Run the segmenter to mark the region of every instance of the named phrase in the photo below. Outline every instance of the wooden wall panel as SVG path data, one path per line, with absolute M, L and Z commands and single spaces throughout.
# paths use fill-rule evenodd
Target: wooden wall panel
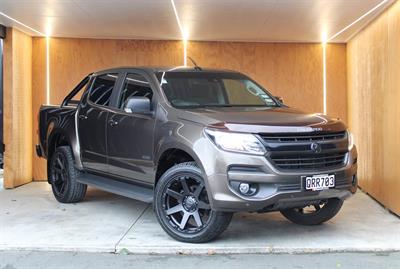
M 366 191 L 394 212 L 400 215 L 400 181 L 399 177 L 400 173 L 399 159 L 400 155 L 400 109 L 398 103 L 400 99 L 400 2 L 398 2 L 382 14 L 349 42 L 347 51 L 348 65 L 348 100 L 350 126 L 355 136 L 359 154 L 359 185 Z
M 32 181 L 32 123 L 31 119 L 32 111 L 32 89 L 31 85 L 32 81 L 32 38 L 29 36 L 15 29 L 8 28 L 4 46 L 4 102 L 3 106 L 4 112 L 4 142 L 5 146 L 4 159 L 4 188 L 12 188 Z
M 236 70 L 248 74 L 270 90 L 275 95 L 282 96 L 287 104 L 309 112 L 322 112 L 323 108 L 322 91 L 322 48 L 320 44 L 257 43 L 223 42 L 193 42 L 188 42 L 188 54 L 201 66 Z M 60 103 L 67 93 L 87 74 L 93 71 L 118 66 L 150 65 L 178 66 L 183 64 L 183 47 L 181 41 L 137 41 L 52 38 L 50 44 L 51 103 Z M 334 116 L 341 116 L 345 121 L 347 112 L 345 67 L 346 55 L 346 45 L 342 44 L 328 45 L 329 66 L 327 71 L 330 75 L 328 82 L 328 89 L 332 88 L 333 93 L 329 96 L 335 104 L 329 107 L 328 113 Z M 36 116 L 40 104 L 45 102 L 45 71 L 44 58 L 45 41 L 41 38 L 34 38 L 33 44 L 34 58 L 34 64 L 33 68 L 34 78 L 33 90 L 35 93 L 33 102 L 34 116 L 33 120 L 35 133 L 37 128 L 37 121 Z M 33 173 L 36 180 L 42 180 L 46 178 L 44 162 L 35 158 L 35 164 Z
M 155 66 L 159 65 L 166 66 L 171 66 L 182 65 L 183 61 L 182 43 L 178 41 L 147 41 L 113 40 L 77 39 L 51 38 L 50 45 L 51 103 L 57 104 L 61 102 L 65 96 L 84 76 L 94 71 L 115 67 L 124 66 Z
M 94 71 L 121 66 L 175 66 L 183 64 L 183 44 L 179 41 L 147 41 L 125 40 L 69 39 L 65 38 L 50 38 L 50 102 L 53 104 L 59 104 L 75 85 L 79 83 L 84 76 Z M 33 126 L 34 134 L 33 145 L 37 144 L 38 140 L 36 133 L 38 128 L 37 115 L 40 105 L 46 103 L 46 40 L 43 38 L 33 38 L 33 87 L 34 97 L 32 102 L 33 106 Z M 47 176 L 46 171 L 46 164 L 45 160 L 38 158 L 34 152 L 33 157 L 34 162 L 33 173 L 34 180 L 46 180 Z
M 272 43 L 249 43 L 227 42 L 189 42 L 188 53 L 201 66 L 230 69 L 242 72 L 254 78 L 275 95 L 283 97 L 286 104 L 309 112 L 323 112 L 322 71 L 322 48 L 320 44 Z M 328 70 L 327 74 L 328 102 L 328 114 L 347 120 L 346 83 L 346 44 L 332 44 L 327 47 L 327 58 Z
M 38 136 L 37 132 L 38 113 L 41 105 L 46 103 L 46 38 L 33 38 L 32 45 L 32 88 L 33 94 L 32 103 L 33 141 L 32 149 L 35 148 L 35 145 L 38 144 Z M 32 174 L 34 179 L 46 179 L 46 160 L 38 157 L 35 151 L 31 154 L 33 155 L 32 159 L 34 164 Z
M 385 183 L 389 191 L 385 194 L 388 206 L 400 216 L 400 168 L 399 164 L 400 156 L 400 107 L 398 103 L 400 99 L 400 3 L 399 1 L 388 11 L 388 55 L 389 59 L 388 64 L 388 74 L 389 78 L 388 85 L 388 89 L 385 93 L 386 97 L 386 101 L 384 105 L 384 113 L 391 116 L 385 118 L 384 130 L 388 130 L 387 139 L 387 143 L 385 143 L 384 152 L 388 156 L 385 160 L 383 169 L 385 172 Z
M 268 43 L 240 43 L 226 42 L 222 43 L 208 42 L 189 42 L 188 55 L 194 58 L 199 65 L 207 67 L 231 69 L 242 72 L 252 77 L 269 90 L 275 95 L 283 97 L 287 104 L 307 111 L 316 112 L 322 112 L 322 102 L 312 102 L 306 103 L 301 95 L 311 95 L 311 99 L 322 100 L 322 59 L 319 45 L 280 44 Z M 310 61 L 305 61 L 300 63 L 302 57 L 306 58 L 310 56 Z
M 337 117 L 347 122 L 347 75 L 346 64 L 347 60 L 346 53 L 346 45 L 332 44 L 328 44 L 326 50 L 327 82 L 327 114 L 332 116 Z

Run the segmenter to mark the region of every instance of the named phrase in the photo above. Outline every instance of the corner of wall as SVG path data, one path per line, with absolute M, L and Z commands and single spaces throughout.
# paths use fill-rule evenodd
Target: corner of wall
M 32 114 L 32 108 L 31 104 L 32 96 L 32 38 L 28 35 L 20 31 L 13 28 L 7 28 L 7 37 L 4 43 L 4 102 L 3 107 L 4 123 L 4 142 L 5 146 L 4 161 L 4 188 L 13 188 L 32 181 L 32 126 L 30 119 Z

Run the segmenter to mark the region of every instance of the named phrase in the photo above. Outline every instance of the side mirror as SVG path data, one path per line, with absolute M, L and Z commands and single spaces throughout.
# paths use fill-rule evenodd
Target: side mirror
M 283 104 L 284 102 L 283 98 L 278 96 L 275 96 L 275 100 L 276 99 L 281 103 Z
M 151 109 L 150 99 L 146 97 L 130 97 L 125 103 L 124 110 L 125 112 L 130 113 L 146 114 L 147 115 L 152 114 Z

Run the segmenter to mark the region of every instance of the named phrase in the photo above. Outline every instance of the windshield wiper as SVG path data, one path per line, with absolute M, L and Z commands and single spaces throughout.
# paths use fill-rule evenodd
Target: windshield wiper
M 227 104 L 214 104 L 216 105 L 212 104 L 207 104 L 203 106 L 208 107 L 233 107 L 233 105 Z

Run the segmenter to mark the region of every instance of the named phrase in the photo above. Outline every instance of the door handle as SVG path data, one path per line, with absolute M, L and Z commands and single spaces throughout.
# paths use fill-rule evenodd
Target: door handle
M 110 126 L 114 126 L 118 125 L 118 121 L 112 120 L 112 119 L 108 121 L 108 122 Z
M 88 116 L 83 114 L 82 114 L 78 116 L 80 117 L 78 118 L 85 120 L 89 117 Z

